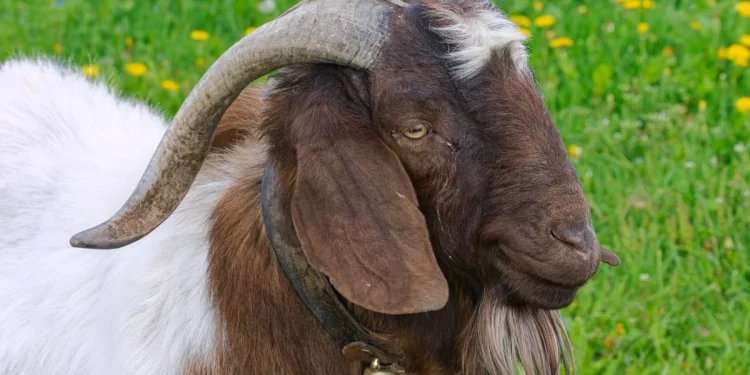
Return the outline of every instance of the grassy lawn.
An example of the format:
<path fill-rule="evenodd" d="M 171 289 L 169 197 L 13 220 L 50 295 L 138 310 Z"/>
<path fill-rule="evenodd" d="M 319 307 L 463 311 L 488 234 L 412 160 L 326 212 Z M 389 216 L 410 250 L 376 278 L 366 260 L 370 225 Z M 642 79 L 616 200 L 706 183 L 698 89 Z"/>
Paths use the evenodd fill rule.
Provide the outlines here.
<path fill-rule="evenodd" d="M 750 69 L 742 58 L 741 36 L 750 39 L 750 14 L 742 15 L 737 0 L 667 0 L 663 1 L 563 0 L 541 2 L 496 0 L 510 14 L 531 33 L 531 60 L 548 104 L 573 158 L 593 210 L 600 240 L 619 254 L 624 262 L 620 268 L 604 268 L 564 313 L 575 345 L 578 369 L 584 374 L 747 374 L 750 368 L 750 120 L 750 112 L 743 113 L 741 97 L 750 97 Z M 0 0 L 0 60 L 19 54 L 56 55 L 106 79 L 132 97 L 144 99 L 172 114 L 204 71 L 231 43 L 242 37 L 246 29 L 269 21 L 292 4 L 291 0 L 276 0 L 276 9 L 264 14 L 256 10 L 257 0 L 105 1 L 83 0 Z M 535 20 L 541 15 L 552 15 L 555 23 L 542 27 L 535 25 Z"/>

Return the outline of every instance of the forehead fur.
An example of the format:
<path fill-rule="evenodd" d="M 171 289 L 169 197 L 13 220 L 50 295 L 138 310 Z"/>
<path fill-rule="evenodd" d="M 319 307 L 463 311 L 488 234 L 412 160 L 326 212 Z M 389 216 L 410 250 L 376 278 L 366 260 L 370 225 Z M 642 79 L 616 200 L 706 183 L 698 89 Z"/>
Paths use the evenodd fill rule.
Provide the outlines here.
<path fill-rule="evenodd" d="M 528 70 L 528 55 L 524 43 L 527 38 L 520 30 L 518 26 L 510 20 L 490 2 L 485 0 L 456 0 L 434 2 L 426 5 L 427 15 L 431 21 L 431 29 L 444 39 L 451 47 L 448 57 L 453 63 L 453 75 L 459 79 L 466 79 L 475 76 L 490 60 L 494 51 L 508 50 L 516 69 L 521 72 Z"/>

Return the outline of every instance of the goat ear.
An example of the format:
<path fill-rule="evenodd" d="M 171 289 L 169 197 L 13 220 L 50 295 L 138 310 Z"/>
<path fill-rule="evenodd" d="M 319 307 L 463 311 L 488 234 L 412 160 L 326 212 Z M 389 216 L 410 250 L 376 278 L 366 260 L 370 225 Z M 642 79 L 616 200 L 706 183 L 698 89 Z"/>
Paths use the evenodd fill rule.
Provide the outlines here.
<path fill-rule="evenodd" d="M 311 265 L 328 276 L 333 287 L 349 301 L 372 311 L 389 314 L 404 314 L 438 310 L 444 306 L 448 298 L 447 282 L 438 265 L 431 246 L 424 216 L 419 210 L 415 192 L 406 172 L 395 153 L 386 146 L 368 126 L 349 123 L 333 124 L 329 122 L 347 122 L 340 115 L 318 111 L 318 118 L 324 117 L 327 124 L 303 124 L 309 129 L 335 129 L 335 136 L 325 136 L 326 131 L 318 132 L 297 144 L 298 164 L 295 189 L 291 203 L 293 221 L 302 246 Z"/>

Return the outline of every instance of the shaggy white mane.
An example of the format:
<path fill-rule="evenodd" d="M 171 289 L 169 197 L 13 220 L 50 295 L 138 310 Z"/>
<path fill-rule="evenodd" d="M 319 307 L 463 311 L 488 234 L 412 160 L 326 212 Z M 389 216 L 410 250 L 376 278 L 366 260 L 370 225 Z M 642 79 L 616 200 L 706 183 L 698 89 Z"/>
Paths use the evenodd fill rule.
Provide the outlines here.
<path fill-rule="evenodd" d="M 524 43 L 527 38 L 520 30 L 518 26 L 507 18 L 505 14 L 496 8 L 488 1 L 471 1 L 466 4 L 462 2 L 455 4 L 443 4 L 430 7 L 429 14 L 433 20 L 432 30 L 445 39 L 446 42 L 454 46 L 448 57 L 455 64 L 453 73 L 457 79 L 465 79 L 472 78 L 486 66 L 495 51 L 507 50 L 517 70 L 522 73 L 529 70 L 528 61 L 528 54 Z"/>

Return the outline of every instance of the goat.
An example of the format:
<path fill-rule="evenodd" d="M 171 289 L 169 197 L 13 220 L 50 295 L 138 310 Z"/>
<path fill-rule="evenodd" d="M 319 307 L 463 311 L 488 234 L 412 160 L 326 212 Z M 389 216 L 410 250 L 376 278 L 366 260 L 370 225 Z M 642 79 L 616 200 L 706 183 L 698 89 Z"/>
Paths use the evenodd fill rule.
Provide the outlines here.
<path fill-rule="evenodd" d="M 537 89 L 519 29 L 487 0 L 319 0 L 305 1 L 235 44 L 207 71 L 171 122 L 144 104 L 119 97 L 103 83 L 92 82 L 65 67 L 47 60 L 16 59 L 0 65 L 0 362 L 0 374 L 358 374 L 379 371 L 345 355 L 293 287 L 295 280 L 281 270 L 263 204 L 267 191 L 292 228 L 310 265 L 328 278 L 342 304 L 378 347 L 394 358 L 403 374 L 515 374 L 518 363 L 528 374 L 553 374 L 574 369 L 570 344 L 558 310 L 573 302 L 578 289 L 594 276 L 601 262 L 619 264 L 616 255 L 599 245 L 583 190 Z M 280 68 L 267 86 L 247 86 L 251 81 Z M 269 171 L 275 171 L 273 189 L 264 191 Z"/>

